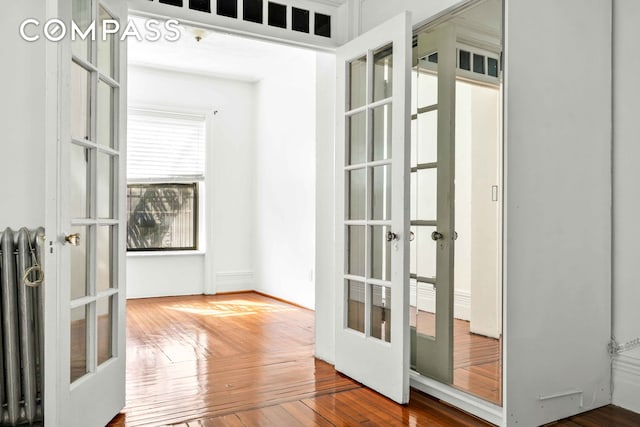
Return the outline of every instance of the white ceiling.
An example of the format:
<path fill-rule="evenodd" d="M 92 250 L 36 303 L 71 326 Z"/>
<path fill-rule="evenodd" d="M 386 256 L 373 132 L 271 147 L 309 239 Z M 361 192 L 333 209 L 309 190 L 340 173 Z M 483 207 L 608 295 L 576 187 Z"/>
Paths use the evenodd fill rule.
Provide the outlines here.
<path fill-rule="evenodd" d="M 271 69 L 293 60 L 304 49 L 212 31 L 206 31 L 204 37 L 198 43 L 194 34 L 201 30 L 181 26 L 182 36 L 177 42 L 168 42 L 163 39 L 155 42 L 139 41 L 132 37 L 128 38 L 128 49 L 129 65 L 145 66 L 170 70 L 187 72 L 246 81 L 256 81 L 260 80 L 270 73 Z M 145 18 L 133 17 L 129 18 L 134 21 L 144 38 L 144 26 Z"/>

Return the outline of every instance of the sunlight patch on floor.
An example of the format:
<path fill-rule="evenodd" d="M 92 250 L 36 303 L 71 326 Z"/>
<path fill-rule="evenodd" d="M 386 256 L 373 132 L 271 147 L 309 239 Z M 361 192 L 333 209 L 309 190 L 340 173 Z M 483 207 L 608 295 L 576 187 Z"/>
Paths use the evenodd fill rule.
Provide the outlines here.
<path fill-rule="evenodd" d="M 212 301 L 205 304 L 180 304 L 164 307 L 172 310 L 207 316 L 227 317 L 238 316 L 253 315 L 263 313 L 272 313 L 293 311 L 296 309 L 279 304 L 275 304 L 251 301 L 240 299 L 227 301 Z"/>

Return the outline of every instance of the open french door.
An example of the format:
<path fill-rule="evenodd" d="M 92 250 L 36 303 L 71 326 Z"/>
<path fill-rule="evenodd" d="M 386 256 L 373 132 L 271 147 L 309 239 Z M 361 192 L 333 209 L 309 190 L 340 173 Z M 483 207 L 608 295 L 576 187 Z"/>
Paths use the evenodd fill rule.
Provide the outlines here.
<path fill-rule="evenodd" d="M 455 124 L 456 70 L 456 38 L 455 25 L 444 24 L 431 31 L 423 32 L 418 35 L 413 64 L 415 91 L 412 113 L 413 138 L 411 160 L 411 229 L 416 238 L 411 244 L 411 287 L 415 293 L 412 297 L 411 305 L 412 365 L 416 371 L 447 384 L 453 383 L 453 324 L 455 217 Z"/>
<path fill-rule="evenodd" d="M 109 34 L 109 29 L 126 26 L 127 9 L 125 0 L 72 0 L 58 2 L 58 16 L 65 22 L 73 21 L 84 31 L 95 22 L 95 32 L 83 40 L 66 38 L 57 45 L 58 101 L 57 193 L 55 202 L 56 230 L 51 232 L 50 254 L 54 254 L 57 286 L 44 292 L 56 293 L 55 297 L 46 297 L 45 312 L 57 312 L 56 323 L 45 325 L 46 354 L 45 365 L 45 424 L 53 426 L 105 426 L 125 405 L 125 242 L 126 224 L 124 200 L 125 193 L 126 47 L 117 34 Z"/>
<path fill-rule="evenodd" d="M 405 12 L 339 48 L 337 52 L 337 101 L 336 188 L 336 352 L 335 363 L 336 369 L 399 403 L 407 403 L 409 396 L 409 187 L 411 24 L 410 13 Z"/>

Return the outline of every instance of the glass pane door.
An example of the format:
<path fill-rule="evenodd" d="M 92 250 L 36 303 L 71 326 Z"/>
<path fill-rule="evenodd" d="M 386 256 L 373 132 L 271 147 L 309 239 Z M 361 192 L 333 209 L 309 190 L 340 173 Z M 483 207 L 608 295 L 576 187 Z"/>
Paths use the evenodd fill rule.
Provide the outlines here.
<path fill-rule="evenodd" d="M 122 117 L 125 92 L 121 83 L 126 65 L 123 60 L 125 47 L 116 34 L 102 34 L 103 23 L 108 29 L 126 17 L 126 2 L 111 0 L 73 0 L 61 6 L 61 15 L 73 18 L 83 31 L 95 24 L 96 31 L 85 39 L 65 40 L 61 45 L 68 62 L 61 66 L 62 80 L 68 82 L 68 92 L 62 94 L 61 133 L 69 137 L 63 138 L 61 152 L 61 210 L 65 245 L 62 260 L 68 259 L 68 281 L 62 280 L 61 319 L 67 319 L 68 343 L 60 352 L 63 366 L 60 381 L 66 405 L 71 411 L 58 414 L 58 424 L 70 426 L 104 425 L 123 407 L 124 403 L 124 227 L 123 202 L 124 141 Z M 68 282 L 68 294 L 64 287 Z"/>
<path fill-rule="evenodd" d="M 411 155 L 411 204 L 410 213 L 412 233 L 410 271 L 410 318 L 412 345 L 411 365 L 417 372 L 451 384 L 453 364 L 452 348 L 453 344 L 453 273 L 455 230 L 454 226 L 455 126 L 455 87 L 456 71 L 455 28 L 445 23 L 434 30 L 419 34 L 412 72 L 413 81 Z"/>
<path fill-rule="evenodd" d="M 336 150 L 336 239 L 337 243 L 336 318 L 336 369 L 399 402 L 407 403 L 409 386 L 408 371 L 409 330 L 408 325 L 408 293 L 406 287 L 408 279 L 408 183 L 405 172 L 408 168 L 409 102 L 408 95 L 410 55 L 410 20 L 408 14 L 402 14 L 341 47 L 338 52 L 338 99 L 343 100 L 338 106 L 337 126 L 339 138 Z"/>

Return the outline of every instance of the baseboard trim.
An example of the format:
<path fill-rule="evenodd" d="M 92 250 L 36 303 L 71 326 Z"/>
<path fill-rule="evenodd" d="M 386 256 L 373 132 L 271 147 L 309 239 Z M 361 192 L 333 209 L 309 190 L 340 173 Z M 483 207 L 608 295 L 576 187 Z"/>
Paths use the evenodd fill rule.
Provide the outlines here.
<path fill-rule="evenodd" d="M 255 290 L 251 292 L 253 292 L 259 295 L 276 300 L 277 301 L 285 303 L 296 307 L 310 311 L 315 312 L 315 310 L 303 306 L 297 303 L 278 297 L 272 295 L 261 291 Z"/>
<path fill-rule="evenodd" d="M 640 396 L 640 355 L 637 354 L 633 355 L 619 354 L 614 357 L 612 363 L 613 389 L 612 403 L 616 405 L 640 414 L 640 399 L 637 398 Z"/>
<path fill-rule="evenodd" d="M 470 291 L 456 290 L 454 293 L 454 317 L 463 320 L 470 321 L 471 297 Z M 417 292 L 417 296 L 412 298 L 412 305 L 414 303 L 413 298 L 416 298 L 418 305 L 428 311 L 434 311 L 436 301 L 435 290 L 426 288 L 422 288 Z M 416 287 L 413 283 L 410 287 L 411 295 L 416 295 Z"/>
<path fill-rule="evenodd" d="M 254 273 L 251 271 L 228 271 L 224 272 L 216 272 L 215 275 L 216 290 L 220 290 L 223 292 L 231 292 L 245 290 L 252 290 L 254 287 Z"/>

